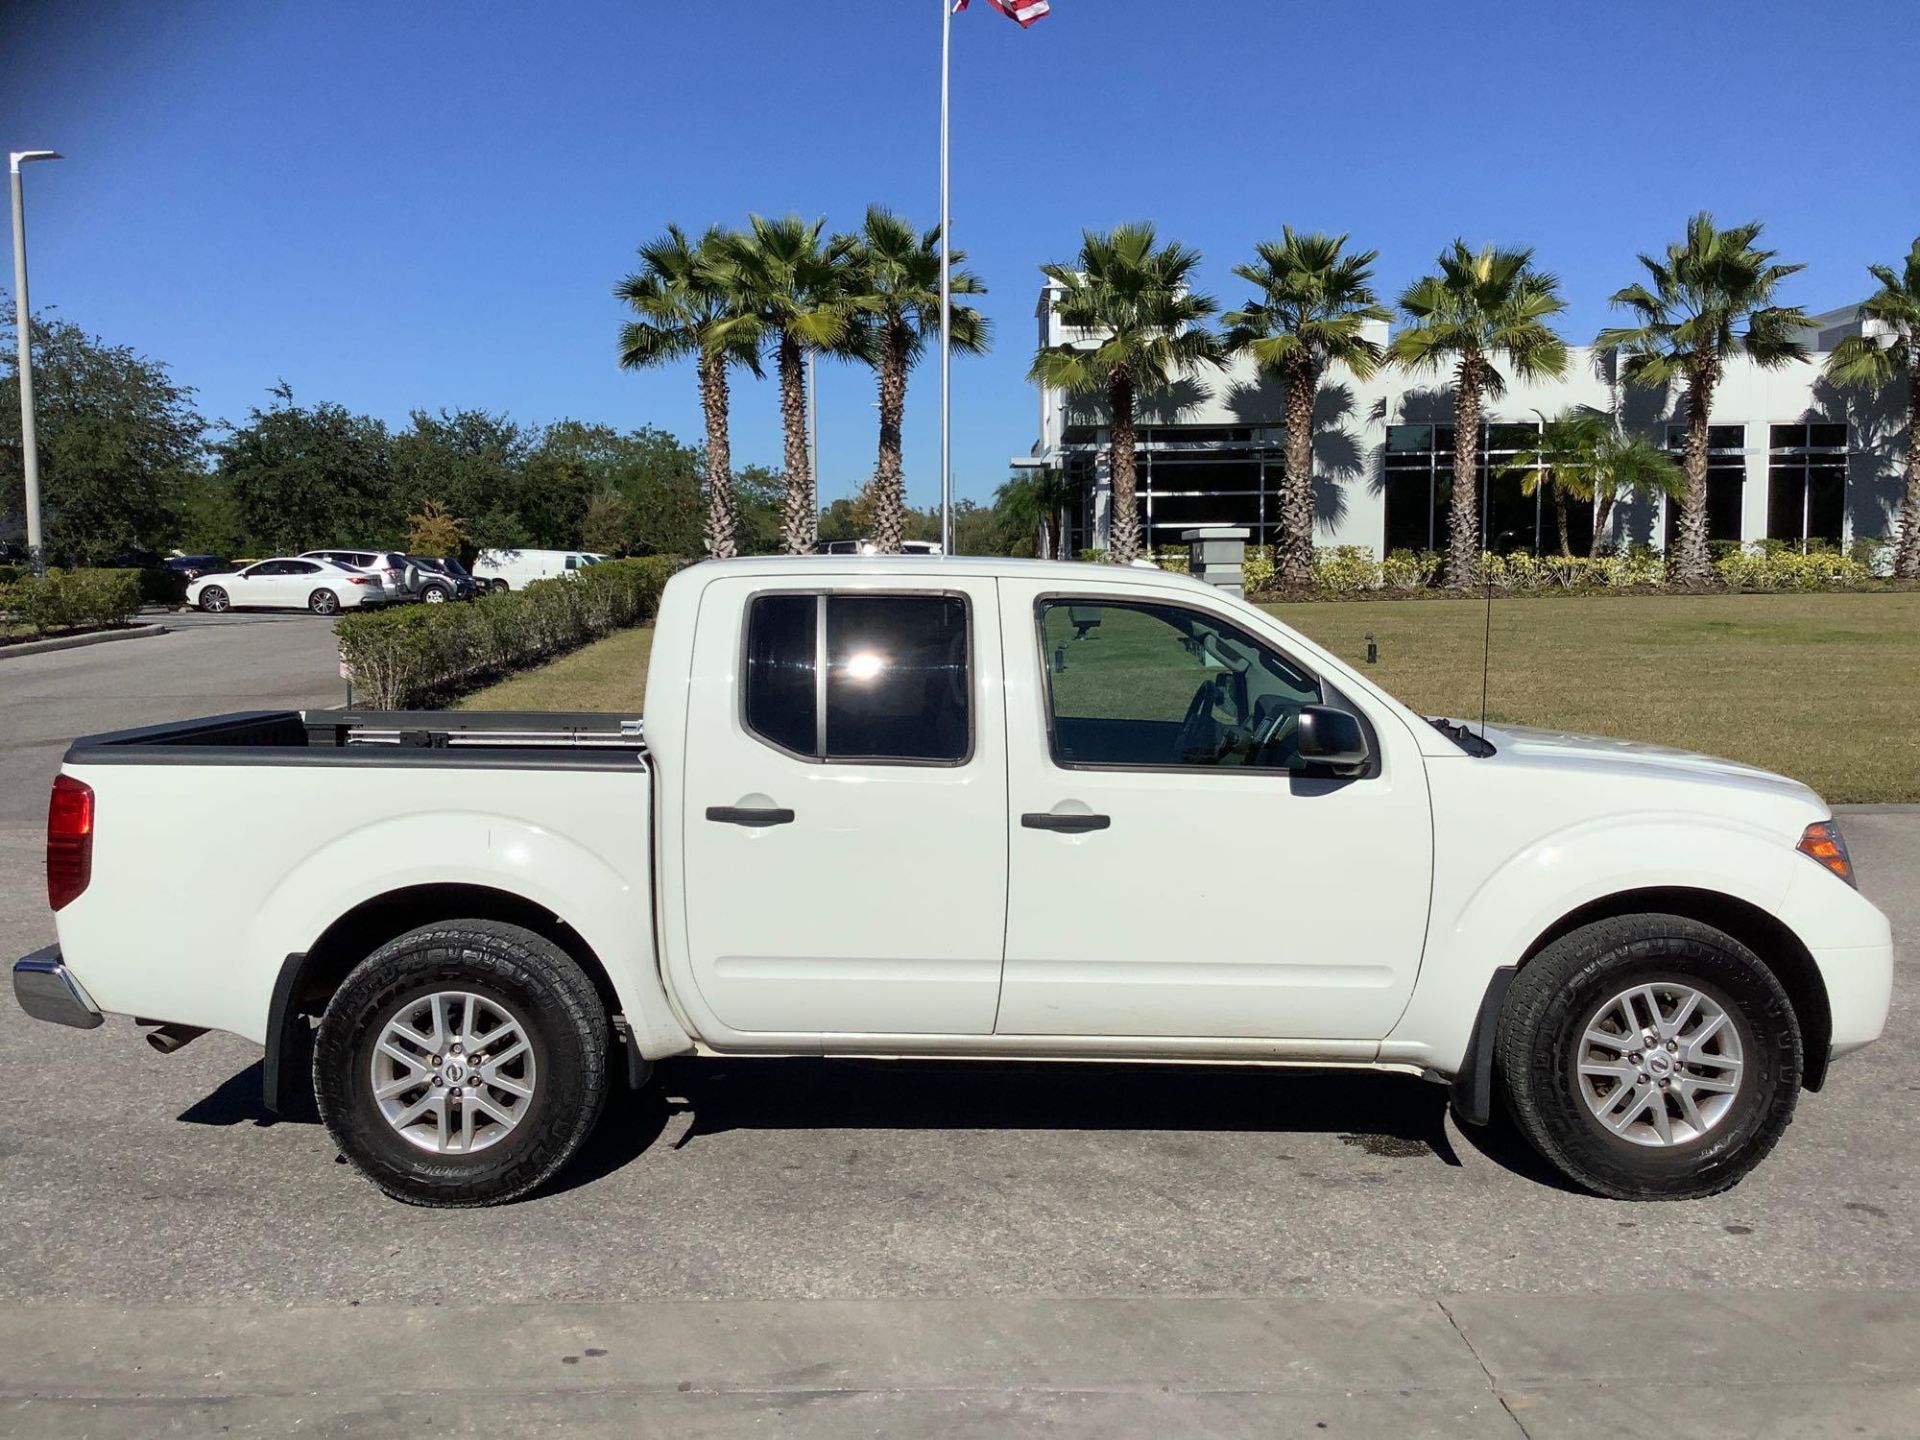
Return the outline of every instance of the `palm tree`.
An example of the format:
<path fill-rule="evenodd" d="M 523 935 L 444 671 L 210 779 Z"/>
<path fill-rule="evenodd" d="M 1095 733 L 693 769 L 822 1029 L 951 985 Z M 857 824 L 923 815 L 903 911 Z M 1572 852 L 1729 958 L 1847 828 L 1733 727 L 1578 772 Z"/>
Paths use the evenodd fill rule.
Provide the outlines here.
<path fill-rule="evenodd" d="M 1106 234 L 1085 231 L 1079 255 L 1072 265 L 1052 264 L 1041 267 L 1054 286 L 1053 308 L 1062 325 L 1093 333 L 1096 339 L 1040 348 L 1029 371 L 1030 380 L 1075 394 L 1099 394 L 1107 401 L 1111 426 L 1112 513 L 1107 557 L 1115 563 L 1129 564 L 1139 555 L 1141 539 L 1136 498 L 1135 406 L 1139 396 L 1164 390 L 1175 378 L 1219 361 L 1219 341 L 1202 325 L 1218 308 L 1211 297 L 1192 293 L 1189 281 L 1201 258 L 1197 252 L 1172 242 L 1160 247 L 1152 223 L 1122 224 Z"/>
<path fill-rule="evenodd" d="M 1646 499 L 1656 494 L 1673 495 L 1684 489 L 1684 475 L 1669 454 L 1644 435 L 1625 432 L 1600 411 L 1577 405 L 1550 419 L 1542 416 L 1541 438 L 1535 449 L 1517 454 L 1506 473 L 1520 475 L 1525 493 L 1534 494 L 1541 484 L 1549 485 L 1553 494 L 1561 555 L 1571 555 L 1568 506 L 1570 500 L 1596 506 L 1589 557 L 1600 554 L 1610 517 L 1622 493 Z"/>
<path fill-rule="evenodd" d="M 868 492 L 872 542 L 879 553 L 899 553 L 904 529 L 902 430 L 909 373 L 940 330 L 938 227 L 921 234 L 884 207 L 870 206 L 860 233 L 834 238 L 848 252 L 847 298 L 856 315 L 847 346 L 876 370 L 878 380 L 879 440 L 876 470 Z M 987 324 L 975 308 L 952 305 L 950 338 L 954 350 L 981 354 L 987 349 Z M 949 277 L 953 295 L 985 294 L 977 275 L 955 268 Z M 950 259 L 956 265 L 965 260 L 964 252 L 954 251 Z"/>
<path fill-rule="evenodd" d="M 1062 558 L 1059 512 L 1077 499 L 1077 488 L 1059 468 L 1044 466 L 1025 469 L 1001 485 L 995 492 L 993 509 L 996 526 L 1010 554 L 1017 547 L 1042 559 Z"/>
<path fill-rule="evenodd" d="M 1458 239 L 1439 258 L 1439 272 L 1416 281 L 1399 297 L 1398 306 L 1410 323 L 1391 343 L 1391 358 L 1411 370 L 1453 368 L 1455 399 L 1455 452 L 1445 584 L 1462 588 L 1473 584 L 1480 551 L 1478 461 L 1483 398 L 1498 399 L 1506 386 L 1497 357 L 1504 355 L 1516 375 L 1527 378 L 1559 376 L 1566 367 L 1566 346 L 1546 321 L 1566 307 L 1555 276 L 1532 268 L 1532 249 L 1486 247 L 1474 252 Z"/>
<path fill-rule="evenodd" d="M 1606 433 L 1587 472 L 1584 494 L 1576 490 L 1576 497 L 1597 499 L 1593 540 L 1589 554 L 1596 557 L 1602 549 L 1613 509 L 1622 495 L 1630 495 L 1645 503 L 1657 495 L 1673 500 L 1686 492 L 1686 474 L 1668 451 L 1644 434 L 1630 433 L 1611 426 Z"/>
<path fill-rule="evenodd" d="M 1598 411 L 1586 406 L 1572 406 L 1550 419 L 1542 415 L 1540 438 L 1533 449 L 1517 453 L 1503 473 L 1520 478 L 1524 494 L 1535 495 L 1543 485 L 1548 488 L 1554 504 L 1560 554 L 1571 556 L 1568 503 L 1569 496 L 1593 501 L 1590 474 L 1596 455 L 1608 432 L 1607 419 Z"/>
<path fill-rule="evenodd" d="M 1880 264 L 1868 268 L 1882 288 L 1862 304 L 1862 318 L 1878 322 L 1892 337 L 1886 345 L 1867 335 L 1844 338 L 1827 359 L 1826 372 L 1837 384 L 1879 390 L 1903 378 L 1908 382 L 1906 480 L 1897 528 L 1894 574 L 1901 579 L 1920 579 L 1920 238 L 1916 238 L 1900 273 Z"/>
<path fill-rule="evenodd" d="M 1310 585 L 1313 548 L 1313 416 L 1321 380 L 1329 364 L 1340 363 L 1360 381 L 1371 377 L 1385 356 L 1381 346 L 1364 335 L 1366 322 L 1391 319 L 1370 285 L 1377 251 L 1341 254 L 1348 236 L 1300 235 L 1283 225 L 1283 240 L 1258 244 L 1259 265 L 1236 266 L 1233 273 L 1260 288 L 1262 297 L 1224 316 L 1227 351 L 1248 354 L 1259 368 L 1279 376 L 1284 387 L 1286 418 L 1285 479 L 1280 502 L 1280 540 L 1276 555 L 1276 577 L 1283 586 Z"/>
<path fill-rule="evenodd" d="M 729 273 L 759 319 L 777 363 L 785 441 L 786 490 L 782 524 L 782 545 L 786 554 L 811 554 L 817 536 L 818 514 L 816 487 L 807 444 L 805 360 L 808 351 L 835 353 L 848 342 L 852 314 L 845 292 L 849 256 L 840 237 L 823 241 L 824 219 L 808 222 L 795 215 L 772 220 L 756 215 L 750 217 L 751 230 L 728 247 Z"/>
<path fill-rule="evenodd" d="M 737 509 L 733 493 L 729 435 L 729 365 L 739 362 L 759 374 L 760 324 L 728 277 L 727 256 L 738 235 L 716 226 L 708 229 L 696 246 L 677 225 L 670 225 L 665 234 L 640 248 L 641 268 L 617 285 L 614 294 L 632 307 L 638 318 L 621 325 L 618 361 L 623 368 L 638 369 L 670 363 L 690 355 L 696 357 L 706 436 L 705 454 L 707 505 L 702 531 L 709 556 L 728 559 L 737 553 Z"/>
<path fill-rule="evenodd" d="M 1629 285 L 1612 295 L 1611 304 L 1633 312 L 1638 324 L 1605 329 L 1596 337 L 1595 346 L 1624 351 L 1624 378 L 1630 383 L 1662 390 L 1681 377 L 1687 386 L 1686 483 L 1670 575 L 1678 583 L 1700 583 L 1712 578 L 1707 542 L 1708 428 L 1713 396 L 1728 357 L 1741 352 L 1762 368 L 1774 368 L 1805 357 L 1798 335 L 1810 322 L 1801 309 L 1773 304 L 1778 283 L 1804 266 L 1774 264 L 1776 252 L 1758 249 L 1759 221 L 1720 230 L 1704 210 L 1688 222 L 1685 242 L 1668 245 L 1664 261 L 1643 253 L 1638 257 L 1652 282 Z"/>

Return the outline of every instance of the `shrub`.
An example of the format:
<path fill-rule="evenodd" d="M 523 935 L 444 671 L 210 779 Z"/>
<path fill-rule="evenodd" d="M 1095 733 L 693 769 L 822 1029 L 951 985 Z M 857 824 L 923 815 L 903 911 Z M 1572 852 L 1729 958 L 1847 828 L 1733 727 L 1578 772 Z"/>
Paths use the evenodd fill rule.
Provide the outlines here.
<path fill-rule="evenodd" d="M 1186 546 L 1162 547 L 1151 552 L 1150 558 L 1161 568 L 1170 572 L 1182 574 L 1190 574 L 1191 552 Z"/>
<path fill-rule="evenodd" d="M 668 556 L 600 563 L 566 578 L 534 582 L 519 590 L 485 595 L 466 605 L 416 606 L 346 615 L 335 624 L 341 651 L 369 708 L 416 709 L 483 679 L 531 667 L 614 630 L 652 619 L 666 581 L 683 563 Z"/>
<path fill-rule="evenodd" d="M 0 611 L 10 612 L 39 635 L 68 630 L 110 627 L 127 623 L 139 612 L 142 601 L 139 571 L 83 569 L 66 571 L 50 570 L 40 579 L 24 573 L 0 586 Z"/>
<path fill-rule="evenodd" d="M 1423 590 L 1431 587 L 1437 579 L 1443 566 L 1445 557 L 1443 553 L 1429 550 L 1416 551 L 1401 549 L 1390 552 L 1381 563 L 1381 575 L 1383 587 L 1396 592 L 1407 592 Z"/>
<path fill-rule="evenodd" d="M 1276 569 L 1274 548 L 1270 546 L 1249 545 L 1246 549 L 1243 565 L 1243 589 L 1250 594 L 1271 589 L 1275 581 Z"/>
<path fill-rule="evenodd" d="M 1717 578 L 1731 589 L 1765 592 L 1851 589 L 1873 579 L 1871 568 L 1859 559 L 1830 548 L 1814 549 L 1804 554 L 1772 541 L 1725 555 L 1715 566 Z"/>
<path fill-rule="evenodd" d="M 1381 564 L 1366 547 L 1348 545 L 1316 549 L 1312 563 L 1312 578 L 1315 591 L 1329 598 L 1343 598 L 1355 596 L 1380 587 L 1382 576 Z"/>

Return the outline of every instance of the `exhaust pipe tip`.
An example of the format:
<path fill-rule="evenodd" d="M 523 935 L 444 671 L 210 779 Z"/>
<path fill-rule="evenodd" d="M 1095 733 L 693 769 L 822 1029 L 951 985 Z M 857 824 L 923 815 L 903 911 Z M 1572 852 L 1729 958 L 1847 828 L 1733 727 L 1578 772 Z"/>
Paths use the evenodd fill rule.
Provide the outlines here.
<path fill-rule="evenodd" d="M 205 1028 L 171 1024 L 163 1024 L 148 1032 L 145 1038 L 155 1051 L 163 1055 L 174 1053 L 207 1032 Z"/>

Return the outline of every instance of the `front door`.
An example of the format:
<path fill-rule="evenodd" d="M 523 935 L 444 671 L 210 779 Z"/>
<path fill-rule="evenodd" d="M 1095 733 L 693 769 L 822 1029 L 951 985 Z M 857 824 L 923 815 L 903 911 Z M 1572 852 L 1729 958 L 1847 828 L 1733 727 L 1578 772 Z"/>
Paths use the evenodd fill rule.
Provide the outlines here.
<path fill-rule="evenodd" d="M 1060 594 L 1033 582 L 1001 581 L 1004 644 L 1007 650 L 1011 817 L 1007 946 L 998 1034 L 1374 1040 L 1388 1033 L 1410 995 L 1424 942 L 1431 878 L 1431 825 L 1422 759 L 1406 725 L 1388 710 L 1372 716 L 1293 658 L 1256 619 L 1183 590 L 1143 590 L 1140 602 Z M 1307 776 L 1293 739 L 1301 706 L 1329 702 L 1365 715 L 1376 763 L 1358 779 Z"/>
<path fill-rule="evenodd" d="M 998 621 L 992 581 L 957 578 L 909 592 L 837 574 L 829 585 L 742 578 L 713 582 L 704 591 L 695 635 L 681 810 L 688 962 L 697 996 L 722 1029 L 772 1047 L 775 1036 L 922 1035 L 991 1033 L 999 986 L 1006 894 L 1006 765 Z"/>

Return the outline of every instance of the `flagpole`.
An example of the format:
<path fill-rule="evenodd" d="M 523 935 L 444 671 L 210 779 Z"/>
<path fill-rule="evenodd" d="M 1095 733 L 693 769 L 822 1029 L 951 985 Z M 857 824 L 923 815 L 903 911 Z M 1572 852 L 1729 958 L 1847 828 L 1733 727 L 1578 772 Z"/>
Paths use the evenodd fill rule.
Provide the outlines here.
<path fill-rule="evenodd" d="M 951 313 L 949 143 L 950 66 L 953 0 L 939 0 L 942 12 L 941 84 L 940 91 L 940 220 L 939 282 L 940 354 L 939 358 L 941 527 L 943 552 L 951 556 L 954 546 L 951 486 L 951 353 Z"/>

